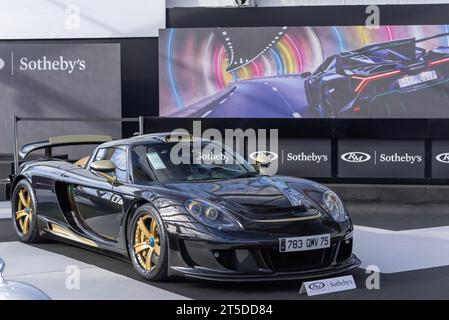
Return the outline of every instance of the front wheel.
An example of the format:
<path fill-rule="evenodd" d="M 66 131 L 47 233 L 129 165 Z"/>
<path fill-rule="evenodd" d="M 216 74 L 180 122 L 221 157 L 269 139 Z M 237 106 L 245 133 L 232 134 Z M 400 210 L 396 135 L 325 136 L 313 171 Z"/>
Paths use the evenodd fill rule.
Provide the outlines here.
<path fill-rule="evenodd" d="M 20 241 L 30 243 L 38 242 L 40 239 L 36 211 L 37 207 L 34 192 L 30 183 L 25 179 L 18 182 L 14 189 L 14 191 L 11 199 L 12 203 L 11 209 L 12 207 L 13 226 L 16 234 L 20 240 Z"/>
<path fill-rule="evenodd" d="M 137 209 L 128 227 L 128 249 L 133 266 L 140 276 L 148 280 L 155 281 L 164 281 L 168 279 L 168 248 L 167 233 L 161 218 L 156 209 L 150 205 L 143 205 Z"/>

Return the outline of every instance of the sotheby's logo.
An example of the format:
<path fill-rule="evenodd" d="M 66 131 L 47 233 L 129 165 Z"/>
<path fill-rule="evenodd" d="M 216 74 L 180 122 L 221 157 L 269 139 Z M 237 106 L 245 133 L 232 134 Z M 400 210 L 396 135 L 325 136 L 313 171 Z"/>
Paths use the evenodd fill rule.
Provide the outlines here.
<path fill-rule="evenodd" d="M 449 152 L 445 152 L 447 153 L 442 153 L 437 155 L 437 156 L 434 158 L 438 161 L 442 163 L 449 164 Z"/>
<path fill-rule="evenodd" d="M 422 155 L 410 154 L 407 152 L 405 154 L 401 154 L 396 152 L 395 153 L 389 154 L 384 153 L 380 153 L 379 156 L 378 162 L 395 163 L 395 162 L 400 163 L 407 163 L 411 164 L 424 162 L 423 161 L 423 157 Z"/>
<path fill-rule="evenodd" d="M 316 163 L 318 164 L 322 162 L 326 162 L 329 160 L 329 156 L 326 154 L 320 154 L 313 152 L 309 153 L 303 152 L 296 154 L 290 152 L 286 154 L 286 161 L 303 162 Z"/>
<path fill-rule="evenodd" d="M 70 74 L 77 71 L 84 71 L 86 68 L 86 61 L 81 59 L 66 59 L 63 55 L 55 58 L 50 58 L 46 56 L 37 59 L 33 59 L 26 57 L 21 57 L 19 60 L 19 71 L 61 71 L 66 72 Z"/>
<path fill-rule="evenodd" d="M 348 152 L 341 155 L 341 159 L 347 162 L 356 163 L 362 163 L 370 160 L 371 159 L 371 155 L 367 153 L 355 151 L 353 152 Z"/>
<path fill-rule="evenodd" d="M 2 70 L 3 69 L 5 65 L 5 61 L 1 58 L 0 59 L 0 70 Z"/>
<path fill-rule="evenodd" d="M 228 155 L 220 151 L 214 150 L 213 151 L 204 153 L 202 152 L 198 153 L 197 157 L 197 161 L 201 163 L 212 164 L 218 164 L 227 163 L 231 160 Z"/>

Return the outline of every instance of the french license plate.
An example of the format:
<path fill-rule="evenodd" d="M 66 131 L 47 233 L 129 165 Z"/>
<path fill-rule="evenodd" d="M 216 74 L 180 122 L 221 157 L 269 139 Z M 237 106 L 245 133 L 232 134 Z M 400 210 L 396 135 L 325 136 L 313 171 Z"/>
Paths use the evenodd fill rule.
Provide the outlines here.
<path fill-rule="evenodd" d="M 431 70 L 433 71 L 426 71 L 416 75 L 408 76 L 398 79 L 398 83 L 400 88 L 402 88 L 433 80 L 437 79 L 437 75 L 435 70 Z"/>
<path fill-rule="evenodd" d="M 279 238 L 279 252 L 288 252 L 303 251 L 321 249 L 330 247 L 330 234 L 324 234 L 320 235 L 308 236 L 299 237 Z"/>

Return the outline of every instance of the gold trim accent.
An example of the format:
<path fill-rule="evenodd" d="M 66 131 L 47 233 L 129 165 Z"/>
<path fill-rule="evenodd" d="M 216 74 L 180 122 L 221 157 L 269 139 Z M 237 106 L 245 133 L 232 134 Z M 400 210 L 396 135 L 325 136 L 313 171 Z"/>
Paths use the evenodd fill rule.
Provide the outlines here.
<path fill-rule="evenodd" d="M 107 174 L 100 171 L 96 171 L 94 170 L 97 174 L 103 177 L 108 181 L 106 182 L 113 184 L 118 182 L 117 178 L 116 176 L 112 176 Z"/>
<path fill-rule="evenodd" d="M 150 271 L 156 267 L 158 263 L 161 251 L 160 244 L 160 238 L 158 226 L 157 221 L 151 215 L 147 214 L 147 215 L 141 217 L 137 222 L 134 238 L 134 253 L 140 266 L 146 270 L 146 271 Z"/>
<path fill-rule="evenodd" d="M 291 218 L 281 219 L 276 219 L 258 220 L 254 220 L 252 221 L 268 223 L 281 222 L 287 222 L 302 221 L 311 220 L 319 218 L 322 215 L 319 213 L 317 214 L 312 216 L 302 217 Z"/>
<path fill-rule="evenodd" d="M 18 228 L 21 233 L 25 235 L 29 233 L 31 224 L 33 217 L 32 201 L 30 193 L 27 188 L 21 187 L 18 192 L 17 201 L 17 210 L 15 214 L 15 218 L 18 223 Z"/>
<path fill-rule="evenodd" d="M 49 232 L 61 237 L 81 243 L 94 247 L 98 247 L 98 245 L 93 241 L 89 239 L 87 239 L 74 233 L 68 229 L 59 225 L 53 223 L 49 223 Z"/>

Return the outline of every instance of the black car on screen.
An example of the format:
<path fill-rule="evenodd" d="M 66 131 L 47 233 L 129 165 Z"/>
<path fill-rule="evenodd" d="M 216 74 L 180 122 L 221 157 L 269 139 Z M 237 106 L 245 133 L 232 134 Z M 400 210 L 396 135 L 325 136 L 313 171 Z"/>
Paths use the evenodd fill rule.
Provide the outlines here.
<path fill-rule="evenodd" d="M 428 51 L 419 47 L 418 44 L 429 40 L 448 37 L 449 34 L 445 33 L 422 39 L 409 38 L 368 45 L 356 50 L 342 53 L 328 57 L 313 73 L 307 72 L 303 73 L 305 93 L 309 106 L 319 112 L 321 117 L 434 117 L 449 116 L 449 46 L 440 46 Z"/>

